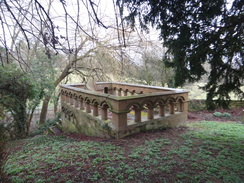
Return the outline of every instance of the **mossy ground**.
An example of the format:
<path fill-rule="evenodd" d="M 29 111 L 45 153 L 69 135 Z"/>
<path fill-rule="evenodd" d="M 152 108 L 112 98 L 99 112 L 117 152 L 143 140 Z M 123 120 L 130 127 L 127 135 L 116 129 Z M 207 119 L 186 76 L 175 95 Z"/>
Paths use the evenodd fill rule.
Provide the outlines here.
<path fill-rule="evenodd" d="M 68 183 L 73 182 L 229 182 L 241 182 L 244 178 L 244 125 L 233 122 L 222 122 L 202 121 L 200 122 L 190 123 L 189 126 L 142 133 L 130 136 L 123 139 L 104 139 L 75 134 L 43 135 L 39 135 L 32 138 L 10 142 L 8 145 L 10 152 L 5 169 L 12 182 L 64 182 Z"/>

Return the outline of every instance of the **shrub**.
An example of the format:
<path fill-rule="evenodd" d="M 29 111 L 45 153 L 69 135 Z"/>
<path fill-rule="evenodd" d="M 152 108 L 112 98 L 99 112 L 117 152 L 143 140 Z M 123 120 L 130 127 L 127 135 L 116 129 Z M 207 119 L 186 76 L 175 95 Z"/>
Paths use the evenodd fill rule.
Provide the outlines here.
<path fill-rule="evenodd" d="M 222 113 L 220 112 L 216 112 L 212 114 L 217 117 L 222 117 Z"/>
<path fill-rule="evenodd" d="M 205 101 L 203 100 L 190 100 L 189 105 L 188 107 L 190 111 L 200 111 L 205 109 L 206 108 L 205 105 Z"/>
<path fill-rule="evenodd" d="M 15 134 L 17 138 L 24 138 L 27 134 L 26 126 L 27 122 L 27 103 L 29 100 L 34 98 L 35 94 L 36 91 L 32 82 L 26 74 L 15 66 L 16 65 L 8 65 L 4 67 L 0 65 L 0 103 L 1 107 L 11 112 L 11 114 L 14 120 L 14 128 Z"/>
<path fill-rule="evenodd" d="M 222 116 L 225 117 L 229 118 L 232 117 L 230 113 L 223 113 Z"/>
<path fill-rule="evenodd" d="M 231 118 L 232 117 L 230 113 L 228 113 L 224 112 L 226 113 L 216 112 L 212 114 L 217 117 L 222 117 Z"/>

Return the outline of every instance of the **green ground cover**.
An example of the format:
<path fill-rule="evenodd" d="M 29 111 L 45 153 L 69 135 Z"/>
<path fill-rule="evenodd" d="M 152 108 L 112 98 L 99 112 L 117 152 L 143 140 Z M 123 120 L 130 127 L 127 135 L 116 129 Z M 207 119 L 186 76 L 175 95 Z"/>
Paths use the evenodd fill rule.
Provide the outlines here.
<path fill-rule="evenodd" d="M 232 122 L 211 122 L 204 121 L 189 124 L 187 127 L 176 128 L 144 133 L 144 135 L 137 135 L 119 140 L 112 139 L 108 140 L 104 139 L 96 139 L 84 140 L 72 138 L 65 135 L 47 136 L 49 135 L 39 135 L 32 138 L 10 142 L 8 145 L 11 153 L 10 154 L 5 169 L 12 182 L 18 183 L 37 182 L 35 183 L 48 182 L 64 182 L 68 183 L 75 182 L 176 182 L 212 182 L 241 183 L 244 179 L 244 125 Z"/>

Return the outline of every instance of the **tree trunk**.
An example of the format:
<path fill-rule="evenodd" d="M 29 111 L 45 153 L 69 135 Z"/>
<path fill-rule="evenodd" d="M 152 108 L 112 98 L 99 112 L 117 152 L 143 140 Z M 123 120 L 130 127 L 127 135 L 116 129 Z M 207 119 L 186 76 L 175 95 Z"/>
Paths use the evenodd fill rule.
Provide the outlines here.
<path fill-rule="evenodd" d="M 57 116 L 57 104 L 55 102 L 54 107 L 54 115 L 56 119 Z"/>
<path fill-rule="evenodd" d="M 55 80 L 54 85 L 54 89 L 52 93 L 55 91 L 56 88 L 64 78 L 65 78 L 71 73 L 70 70 L 74 64 L 78 61 L 84 59 L 82 58 L 86 58 L 89 54 L 95 50 L 96 49 L 91 49 L 89 50 L 82 56 L 78 58 L 75 57 L 71 62 L 67 65 L 66 66 L 58 78 Z M 40 116 L 39 125 L 40 126 L 44 124 L 46 120 L 46 118 L 48 107 L 49 102 L 51 98 L 51 94 L 52 95 L 51 93 L 50 96 L 45 97 L 45 99 L 43 103 Z M 80 49 L 82 49 L 82 46 L 80 46 Z M 84 43 L 80 44 L 83 45 L 83 44 Z"/>
<path fill-rule="evenodd" d="M 31 110 L 30 114 L 27 115 L 26 129 L 27 137 L 30 133 L 30 128 L 31 122 L 33 118 L 34 113 L 37 105 L 35 105 Z"/>
<path fill-rule="evenodd" d="M 15 121 L 15 132 L 14 132 L 18 139 L 19 138 L 25 138 L 27 136 L 26 129 L 27 116 L 26 115 L 26 107 L 24 105 L 20 105 L 20 106 L 16 108 L 15 113 L 13 116 Z M 23 103 L 26 103 L 26 101 L 23 101 Z"/>
<path fill-rule="evenodd" d="M 48 105 L 51 98 L 52 97 L 49 96 L 45 97 L 45 98 L 43 102 L 40 116 L 39 125 L 40 126 L 41 126 L 45 123 L 46 119 L 46 117 L 48 109 Z"/>
<path fill-rule="evenodd" d="M 46 117 L 48 109 L 48 105 L 51 98 L 51 94 L 50 96 L 45 97 L 45 99 L 44 99 L 42 107 L 40 116 L 39 125 L 40 126 L 44 124 L 46 120 Z M 55 87 L 54 91 L 58 85 L 64 78 L 70 74 L 69 69 L 70 71 L 71 65 L 72 64 L 68 64 L 61 74 L 54 83 L 54 89 Z"/>

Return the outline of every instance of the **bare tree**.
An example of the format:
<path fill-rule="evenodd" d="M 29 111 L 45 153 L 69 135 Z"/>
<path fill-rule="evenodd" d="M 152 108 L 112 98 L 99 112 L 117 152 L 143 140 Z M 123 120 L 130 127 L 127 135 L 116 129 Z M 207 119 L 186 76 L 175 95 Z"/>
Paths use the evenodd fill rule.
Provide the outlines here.
<path fill-rule="evenodd" d="M 113 76 L 117 76 L 116 80 L 126 80 L 134 77 L 136 66 L 140 60 L 136 56 L 146 44 L 142 34 L 138 32 L 134 32 L 128 27 L 123 24 L 121 13 L 122 8 L 114 5 L 116 22 L 104 16 L 99 8 L 101 2 L 90 0 L 57 1 L 51 0 L 46 1 L 34 0 L 25 1 L 21 0 L 17 1 L 13 0 L 4 0 L 0 2 L 0 25 L 2 29 L 0 32 L 0 44 L 5 52 L 7 63 L 9 63 L 11 59 L 15 60 L 26 73 L 31 73 L 36 72 L 33 66 L 33 59 L 38 59 L 39 50 L 43 50 L 49 60 L 51 60 L 58 54 L 60 57 L 58 66 L 50 65 L 53 69 L 57 71 L 53 77 L 52 86 L 49 92 L 43 93 L 38 97 L 43 98 L 43 103 L 40 116 L 40 125 L 46 122 L 47 111 L 50 99 L 56 88 L 64 79 L 72 73 L 80 74 L 87 83 L 89 77 L 95 80 L 106 80 L 113 72 Z M 113 68 L 107 66 L 113 64 Z M 2 65 L 4 65 L 3 60 L 1 59 Z M 103 22 L 106 22 L 106 26 Z"/>
<path fill-rule="evenodd" d="M 86 10 L 90 21 L 90 30 L 94 25 L 106 28 L 106 27 L 99 19 L 96 12 L 97 6 L 93 1 L 89 0 L 67 2 L 65 1 L 54 2 L 53 0 L 45 1 L 34 0 L 24 1 L 5 0 L 0 2 L 0 25 L 2 29 L 0 33 L 0 43 L 5 51 L 5 59 L 0 59 L 3 66 L 6 59 L 6 64 L 10 63 L 10 57 L 16 61 L 25 72 L 30 73 L 34 71 L 30 63 L 36 56 L 38 47 L 45 47 L 45 53 L 50 60 L 54 54 L 59 54 L 66 58 L 66 62 L 60 73 L 56 75 L 53 84 L 53 91 L 62 80 L 75 70 L 77 62 L 78 62 L 91 55 L 96 50 L 98 41 L 92 31 L 88 31 L 89 27 L 83 26 L 84 22 L 80 21 L 87 19 L 80 13 L 82 6 L 86 7 L 81 10 Z M 40 124 L 45 123 L 47 108 L 52 92 L 45 96 L 40 117 Z M 59 9 L 57 14 L 56 10 L 57 5 Z M 70 5 L 75 2 L 74 6 Z M 26 44 L 27 49 L 24 49 Z"/>

